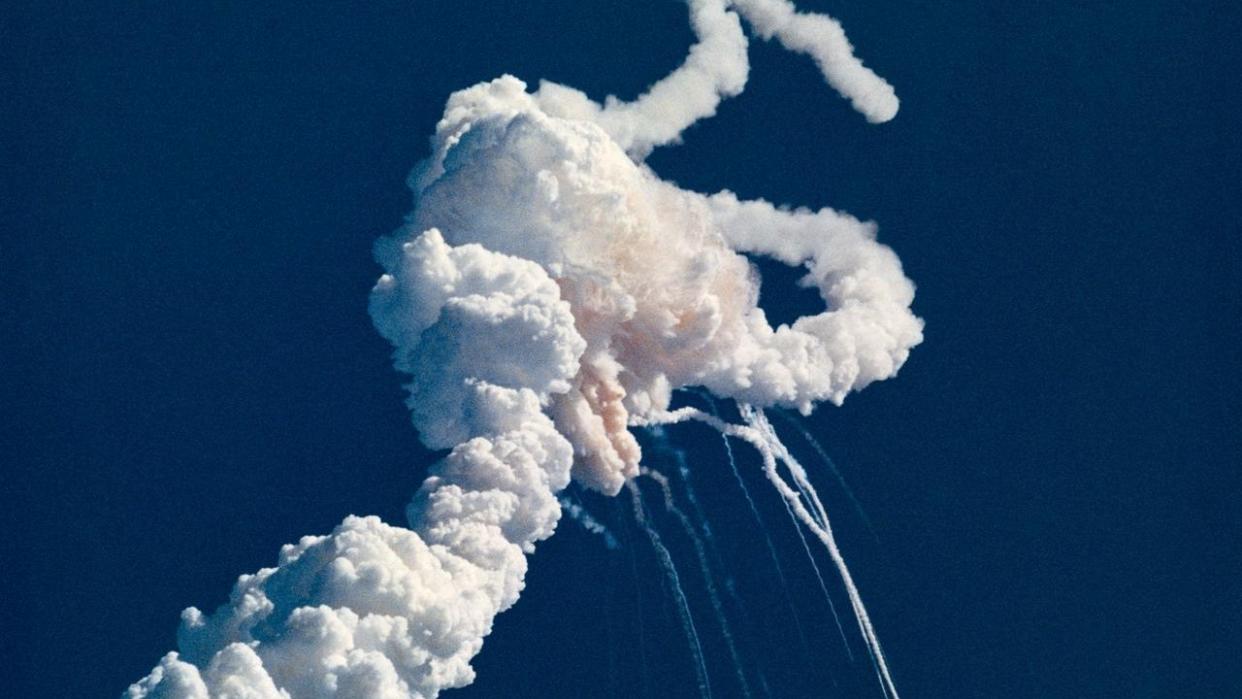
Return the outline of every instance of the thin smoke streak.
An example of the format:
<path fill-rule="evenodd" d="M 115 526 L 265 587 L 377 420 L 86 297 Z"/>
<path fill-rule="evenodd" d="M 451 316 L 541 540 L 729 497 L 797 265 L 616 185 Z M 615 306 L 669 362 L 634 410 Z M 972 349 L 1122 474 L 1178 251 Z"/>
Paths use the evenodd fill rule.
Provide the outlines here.
<path fill-rule="evenodd" d="M 830 612 L 850 661 L 854 660 L 852 649 L 846 635 L 838 613 L 820 569 L 800 524 L 789 503 L 782 499 L 783 504 L 787 512 L 798 538 L 802 545 L 809 563 L 813 571 L 825 600 L 829 606 Z"/>
<path fill-rule="evenodd" d="M 834 602 L 818 565 L 797 519 L 788 503 L 781 500 L 789 516 L 805 552 L 809 563 L 815 575 L 843 644 L 850 662 L 854 660 L 852 648 L 846 635 Z M 745 494 L 755 517 L 762 524 L 757 512 L 734 461 L 731 447 L 728 443 L 728 435 L 722 435 L 734 474 Z M 763 531 L 779 573 L 779 563 L 776 558 L 775 549 L 765 529 Z M 715 417 L 720 418 L 714 401 L 708 395 L 708 402 Z M 806 492 L 800 490 L 804 497 Z"/>
<path fill-rule="evenodd" d="M 816 491 L 805 477 L 805 473 L 780 441 L 761 411 L 746 405 L 740 405 L 741 412 L 752 428 L 757 427 L 761 439 L 766 439 L 764 454 L 765 472 L 794 508 L 800 517 L 824 543 L 847 589 L 857 622 L 865 639 L 882 686 L 893 699 L 898 699 L 898 695 L 873 626 L 851 574 L 837 545 L 826 513 Z M 817 529 L 803 502 L 780 476 L 777 469 L 777 454 L 784 455 L 786 465 L 796 480 L 802 480 L 801 486 L 812 495 L 811 501 L 819 512 L 823 526 Z"/>
<path fill-rule="evenodd" d="M 637 601 L 636 612 L 636 618 L 638 629 L 638 645 L 640 665 L 640 678 L 643 698 L 650 696 L 648 663 L 645 638 L 645 626 L 643 614 L 644 606 L 640 579 L 638 573 L 636 549 L 630 536 L 630 529 L 627 525 L 622 527 L 626 537 L 626 546 L 631 566 L 631 577 Z M 614 508 L 618 507 L 617 502 L 614 498 Z M 621 518 L 624 524 L 624 518 Z"/>
<path fill-rule="evenodd" d="M 695 626 L 688 602 L 672 557 L 668 550 L 664 545 L 659 534 L 646 516 L 640 490 L 632 479 L 625 484 L 631 494 L 635 518 L 645 531 L 660 562 L 670 586 L 690 648 L 698 679 L 701 697 L 708 699 L 712 696 L 709 677 L 699 636 Z"/>
<path fill-rule="evenodd" d="M 866 641 L 878 677 L 887 697 L 895 699 L 899 697 L 872 623 L 853 578 L 837 545 L 830 526 L 820 527 L 807 508 L 798 492 L 781 477 L 777 470 L 778 453 L 785 451 L 779 441 L 763 429 L 764 422 L 748 404 L 739 404 L 739 408 L 746 425 L 733 425 L 695 408 L 687 407 L 659 413 L 646 418 L 635 418 L 634 424 L 644 426 L 655 424 L 674 424 L 687 420 L 700 421 L 724 433 L 737 436 L 751 443 L 762 454 L 765 476 L 793 508 L 798 517 L 821 541 L 828 551 L 846 588 L 860 631 Z M 813 502 L 818 500 L 812 487 Z"/>
<path fill-rule="evenodd" d="M 777 409 L 772 412 L 797 431 L 804 440 L 820 458 L 821 462 L 833 476 L 836 480 L 862 522 L 877 543 L 879 543 L 879 535 L 873 524 L 856 495 L 833 460 L 819 442 L 806 427 L 784 410 Z"/>
<path fill-rule="evenodd" d="M 714 577 L 702 539 L 698 535 L 688 516 L 676 505 L 668 479 L 660 472 L 646 467 L 642 473 L 656 482 L 662 490 L 666 511 L 674 516 L 691 542 L 699 564 L 701 574 L 718 624 L 730 655 L 743 695 L 747 697 L 751 696 L 750 686 L 744 672 L 742 659 L 739 653 L 722 603 L 714 581 Z"/>
<path fill-rule="evenodd" d="M 817 493 L 807 478 L 805 471 L 781 441 L 762 411 L 747 405 L 740 405 L 740 413 L 750 426 L 756 429 L 761 439 L 765 440 L 764 461 L 769 478 L 784 493 L 793 494 L 787 483 L 780 477 L 777 467 L 778 459 L 785 464 L 803 496 L 810 492 L 809 502 L 818 513 L 818 518 L 809 516 L 804 499 L 795 497 L 789 500 L 800 517 L 811 527 L 811 520 L 815 520 L 821 525 L 819 530 L 812 529 L 825 544 L 847 588 L 855 616 L 865 640 L 876 672 L 884 689 L 896 699 L 896 690 L 870 619 L 844 560 L 835 541 L 826 511 Z"/>
<path fill-rule="evenodd" d="M 762 536 L 777 575 L 782 591 L 801 641 L 803 651 L 810 657 L 810 648 L 800 619 L 800 615 L 790 593 L 787 580 L 769 531 L 762 518 L 737 465 L 735 456 L 728 435 L 721 433 L 721 437 L 731 472 L 743 495 L 750 511 Z M 715 399 L 703 392 L 713 416 L 720 420 Z"/>
<path fill-rule="evenodd" d="M 716 542 L 716 538 L 705 511 L 699 501 L 692 483 L 691 472 L 687 462 L 685 450 L 672 445 L 666 433 L 660 428 L 653 431 L 660 453 L 670 454 L 675 461 L 687 499 L 695 515 L 695 523 L 705 542 L 708 554 L 722 572 L 725 589 L 733 603 L 741 610 L 745 608 L 737 594 L 736 583 L 727 566 Z"/>
<path fill-rule="evenodd" d="M 564 513 L 581 526 L 583 530 L 598 537 L 604 541 L 605 547 L 611 550 L 619 549 L 619 544 L 612 532 L 601 522 L 587 511 L 584 505 L 570 498 L 566 495 L 562 495 L 557 499 Z"/>

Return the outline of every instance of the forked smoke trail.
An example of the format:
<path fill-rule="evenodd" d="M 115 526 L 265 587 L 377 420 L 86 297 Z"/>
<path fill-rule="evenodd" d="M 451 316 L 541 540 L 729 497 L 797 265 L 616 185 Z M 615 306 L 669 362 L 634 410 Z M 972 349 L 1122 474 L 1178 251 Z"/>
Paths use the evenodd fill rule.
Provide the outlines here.
<path fill-rule="evenodd" d="M 802 481 L 794 478 L 794 486 L 804 501 L 810 504 L 809 510 L 816 523 L 822 527 L 825 523 L 824 517 L 821 514 L 819 508 L 815 507 L 810 494 L 804 486 Z M 784 462 L 782 453 L 778 449 L 777 453 L 778 461 Z"/>
<path fill-rule="evenodd" d="M 721 438 L 731 472 L 743 495 L 754 520 L 762 535 L 782 589 L 782 593 L 789 605 L 792 618 L 804 648 L 809 649 L 797 609 L 791 598 L 787 581 L 772 539 L 737 465 L 735 456 L 727 434 L 722 433 Z M 707 400 L 713 416 L 720 420 L 715 400 L 708 395 Z M 792 510 L 789 517 L 793 518 Z"/>
<path fill-rule="evenodd" d="M 898 105 L 887 84 L 861 64 L 833 19 L 797 13 L 786 0 L 687 0 L 696 41 L 684 63 L 632 102 L 609 98 L 598 104 L 571 87 L 545 82 L 535 91 L 508 75 L 451 94 L 431 139 L 429 156 L 409 176 L 414 205 L 401 229 L 375 243 L 374 256 L 384 271 L 372 291 L 369 310 L 376 328 L 393 346 L 393 366 L 408 377 L 408 407 L 423 444 L 450 454 L 434 466 L 406 511 L 409 529 L 352 516 L 327 535 L 284 547 L 274 567 L 240 577 L 229 600 L 209 615 L 193 607 L 183 612 L 177 647 L 125 694 L 130 699 L 423 699 L 474 681 L 473 660 L 498 615 L 517 601 L 535 544 L 553 533 L 562 511 L 556 496 L 571 480 L 612 496 L 638 475 L 642 449 L 628 426 L 666 419 L 673 390 L 694 386 L 757 408 L 796 408 L 803 413 L 896 374 L 922 336 L 922 322 L 910 311 L 915 289 L 893 251 L 875 240 L 876 226 L 832 209 L 792 209 L 723 192 L 705 196 L 662 180 L 642 160 L 652 149 L 678 140 L 685 129 L 744 88 L 749 69 L 743 25 L 815 60 L 827 80 L 873 122 L 890 118 Z M 728 428 L 761 447 L 768 474 L 797 515 L 829 547 L 889 690 L 888 670 L 810 482 L 756 416 L 752 424 Z M 805 284 L 818 290 L 825 310 L 773 328 L 758 303 L 759 278 L 745 254 L 759 254 L 806 270 Z M 780 457 L 812 510 L 775 470 Z"/>
<path fill-rule="evenodd" d="M 632 479 L 626 485 L 631 495 L 635 518 L 648 537 L 664 572 L 675 601 L 684 632 L 687 638 L 695 665 L 700 693 L 703 697 L 711 698 L 710 680 L 700 640 L 680 578 L 670 553 L 663 543 L 659 535 L 646 516 L 640 490 Z"/>
<path fill-rule="evenodd" d="M 545 80 L 535 95 L 544 111 L 554 116 L 593 121 L 605 129 L 619 146 L 641 158 L 656 147 L 677 141 L 684 130 L 700 119 L 714 115 L 721 100 L 741 93 L 748 79 L 747 41 L 735 10 L 765 39 L 774 38 L 788 49 L 811 56 L 829 84 L 850 101 L 852 106 L 874 124 L 891 120 L 900 106 L 893 87 L 860 62 L 839 23 L 824 15 L 799 13 L 788 0 L 688 0 L 692 27 L 698 39 L 684 64 L 629 103 L 611 96 L 601 104 L 591 101 L 583 92 Z"/>
<path fill-rule="evenodd" d="M 848 657 L 853 661 L 853 652 L 845 633 L 837 610 L 821 571 L 802 530 L 798 520 L 789 504 L 782 497 L 782 502 L 798 537 L 826 601 L 835 625 L 840 635 Z M 734 477 L 742 489 L 751 511 L 763 534 L 786 598 L 789 599 L 788 588 L 775 548 L 738 469 L 728 434 L 721 433 L 721 437 L 725 446 L 727 458 Z M 806 641 L 796 609 L 790 599 L 790 605 L 798 632 L 805 646 Z M 713 417 L 720 419 L 715 402 L 709 395 L 706 399 Z"/>
<path fill-rule="evenodd" d="M 777 460 L 785 465 L 799 493 L 815 521 L 831 536 L 831 528 L 828 517 L 827 511 L 801 463 L 793 457 L 787 446 L 783 443 L 763 411 L 743 404 L 740 408 L 740 414 L 747 423 L 758 430 L 769 446 Z M 867 646 L 878 674 L 882 674 L 877 659 L 879 649 L 878 645 L 874 648 Z M 829 597 L 829 603 L 839 630 L 841 629 L 840 621 L 836 614 L 835 606 Z M 812 564 L 818 572 L 818 567 L 812 559 Z M 856 605 L 862 605 L 860 599 Z M 820 581 L 822 587 L 823 581 L 821 576 Z M 843 559 L 839 566 L 844 564 Z"/>
<path fill-rule="evenodd" d="M 740 471 L 728 435 L 721 433 L 721 438 L 732 475 L 743 494 L 756 525 L 762 535 L 775 570 L 782 594 L 789 608 L 791 617 L 803 649 L 807 657 L 811 656 L 810 649 L 797 607 L 793 601 L 787 581 L 774 544 Z M 719 419 L 719 412 L 714 398 L 709 394 L 703 394 L 713 416 Z M 770 692 L 760 667 L 758 674 L 765 693 L 770 696 Z M 809 547 L 794 521 L 796 530 L 803 541 L 804 547 L 810 557 Z M 818 569 L 812 557 L 811 562 L 818 576 Z M 786 508 L 792 520 L 794 516 L 786 503 Z M 847 643 L 846 648 L 852 660 L 852 654 Z M 835 607 L 831 608 L 835 619 Z"/>
<path fill-rule="evenodd" d="M 653 479 L 661 489 L 666 510 L 676 518 L 688 538 L 692 543 L 712 608 L 730 656 L 743 696 L 751 697 L 750 686 L 745 674 L 743 661 L 735 642 L 722 601 L 716 587 L 715 580 L 703 542 L 688 516 L 676 505 L 668 479 L 661 472 L 645 467 L 641 474 Z"/>
<path fill-rule="evenodd" d="M 780 439 L 763 412 L 747 406 L 741 406 L 740 413 L 746 422 L 757 429 L 771 447 L 778 461 L 786 465 L 796 488 L 816 522 L 822 528 L 828 528 L 827 512 L 800 462 L 796 460 Z"/>
<path fill-rule="evenodd" d="M 846 588 L 860 630 L 876 664 L 876 670 L 887 695 L 896 699 L 898 695 L 872 623 L 848 568 L 835 541 L 830 525 L 821 527 L 808 510 L 800 494 L 781 477 L 777 468 L 778 456 L 786 451 L 760 413 L 747 404 L 739 404 L 746 425 L 736 425 L 725 422 L 696 408 L 688 407 L 672 411 L 666 411 L 648 418 L 635 420 L 635 425 L 662 424 L 674 424 L 687 420 L 696 420 L 712 426 L 724 434 L 736 436 L 750 442 L 762 455 L 766 476 L 790 505 L 804 525 L 816 535 L 826 547 Z M 814 502 L 819 500 L 811 487 Z"/>
<path fill-rule="evenodd" d="M 809 430 L 797 420 L 782 410 L 776 410 L 775 412 L 780 418 L 797 431 L 816 454 L 827 469 L 834 477 L 859 517 L 873 537 L 878 541 L 878 535 L 872 523 L 853 490 L 849 485 L 831 457 Z"/>
<path fill-rule="evenodd" d="M 786 510 L 818 583 L 822 593 L 829 607 L 830 613 L 841 638 L 843 645 L 850 660 L 853 661 L 853 652 L 846 635 L 834 602 L 828 589 L 819 566 L 811 549 L 798 519 L 789 503 L 782 498 L 782 502 Z"/>
<path fill-rule="evenodd" d="M 761 410 L 757 410 L 748 405 L 742 405 L 740 411 L 751 427 L 756 427 L 761 438 L 765 440 L 767 447 L 764 451 L 765 469 L 770 479 L 793 505 L 796 512 L 810 526 L 812 519 L 802 501 L 788 498 L 793 492 L 780 477 L 776 466 L 777 458 L 781 458 L 799 486 L 799 493 L 810 493 L 810 502 L 817 513 L 821 528 L 816 532 L 827 548 L 847 589 L 853 609 L 877 673 L 887 693 L 897 699 L 897 693 L 884 655 L 867 612 L 852 577 L 835 541 L 827 514 L 816 491 L 806 478 L 805 472 L 778 437 Z"/>

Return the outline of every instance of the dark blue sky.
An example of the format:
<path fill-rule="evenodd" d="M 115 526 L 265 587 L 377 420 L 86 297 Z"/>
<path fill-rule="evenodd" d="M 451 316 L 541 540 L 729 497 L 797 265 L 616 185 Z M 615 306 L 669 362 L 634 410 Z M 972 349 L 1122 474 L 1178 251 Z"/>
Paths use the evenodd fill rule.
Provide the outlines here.
<path fill-rule="evenodd" d="M 748 91 L 648 162 L 684 187 L 814 206 L 830 205 L 876 221 L 920 287 L 915 310 L 927 320 L 926 340 L 900 375 L 810 419 L 874 524 L 874 538 L 822 468 L 816 475 L 905 697 L 1242 697 L 1240 311 L 1239 11 L 1229 2 L 921 3 L 800 0 L 800 7 L 837 15 L 866 61 L 898 88 L 903 110 L 891 124 L 870 127 L 822 83 L 810 61 L 756 41 Z M 328 530 L 349 512 L 398 521 L 429 460 L 410 426 L 384 341 L 370 328 L 365 297 L 377 273 L 369 244 L 398 225 L 411 203 L 404 182 L 451 91 L 506 72 L 628 98 L 680 62 L 691 40 L 682 4 L 668 0 L 461 1 L 306 6 L 299 4 L 47 2 L 8 10 L 0 21 L 4 134 L 2 375 L 6 587 L 2 625 L 6 696 L 115 696 L 170 650 L 180 608 L 221 604 L 237 575 L 273 563 L 280 544 Z M 586 495 L 587 506 L 616 529 L 624 548 L 611 553 L 570 521 L 534 556 L 527 592 L 486 642 L 472 696 L 680 696 L 693 691 L 694 674 L 654 558 L 619 504 Z M 712 435 L 687 427 L 674 436 L 695 453 L 692 478 L 745 608 L 732 618 L 754 682 L 761 671 L 775 696 L 880 696 L 864 662 L 849 663 L 791 528 L 748 454 L 742 463 L 787 571 L 789 604 Z M 703 632 L 718 697 L 737 692 L 689 547 L 671 519 L 661 518 Z M 780 309 L 799 300 L 786 275 L 765 286 L 765 306 Z"/>

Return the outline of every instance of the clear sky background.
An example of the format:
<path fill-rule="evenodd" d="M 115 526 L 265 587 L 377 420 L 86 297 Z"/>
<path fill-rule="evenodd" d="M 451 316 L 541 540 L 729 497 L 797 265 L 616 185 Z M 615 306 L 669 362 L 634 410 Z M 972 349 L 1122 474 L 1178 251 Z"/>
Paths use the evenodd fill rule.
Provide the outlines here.
<path fill-rule="evenodd" d="M 903 110 L 891 124 L 870 127 L 823 83 L 810 61 L 756 40 L 747 92 L 648 161 L 659 174 L 689 188 L 848 211 L 875 220 L 919 287 L 914 309 L 927 320 L 926 341 L 898 376 L 806 421 L 834 457 L 874 527 L 874 535 L 822 467 L 815 474 L 905 697 L 1242 697 L 1240 314 L 1240 12 L 1227 2 L 798 2 L 839 17 L 864 60 L 897 87 Z M 0 635 L 4 696 L 114 697 L 170 650 L 180 609 L 221 604 L 237 575 L 273 564 L 279 545 L 331 529 L 345 514 L 377 514 L 395 523 L 433 456 L 418 445 L 384 341 L 370 328 L 365 296 L 378 273 L 369 246 L 412 206 L 404 182 L 451 91 L 508 72 L 531 82 L 544 76 L 589 92 L 632 97 L 681 61 L 691 41 L 683 6 L 671 0 L 442 1 L 321 4 L 47 2 L 6 9 L 0 21 L 4 180 L 0 250 L 4 587 Z M 623 542 L 614 552 L 569 520 L 535 555 L 523 600 L 500 618 L 476 663 L 480 680 L 455 696 L 686 696 L 695 676 L 656 562 L 619 502 L 578 494 Z M 748 454 L 742 463 L 789 579 L 783 592 L 714 435 L 683 427 L 673 437 L 691 451 L 692 479 L 743 607 L 731 616 L 753 683 L 761 672 L 775 696 L 880 696 L 864 660 L 850 662 L 785 515 Z M 671 519 L 661 518 L 702 632 L 718 697 L 738 693 L 690 548 Z M 807 300 L 786 275 L 771 275 L 762 301 L 778 318 Z"/>

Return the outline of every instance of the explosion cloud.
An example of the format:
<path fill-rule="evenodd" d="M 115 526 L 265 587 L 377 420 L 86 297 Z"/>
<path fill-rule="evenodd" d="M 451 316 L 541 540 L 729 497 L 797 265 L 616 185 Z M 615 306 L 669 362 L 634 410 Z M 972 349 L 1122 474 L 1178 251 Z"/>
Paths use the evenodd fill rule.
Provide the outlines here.
<path fill-rule="evenodd" d="M 813 58 L 828 81 L 871 122 L 892 119 L 898 103 L 891 87 L 856 60 L 839 24 L 824 16 L 800 14 L 785 0 L 689 0 L 691 23 L 698 39 L 685 62 L 632 103 L 609 98 L 600 105 L 573 88 L 546 82 L 534 90 L 510 75 L 452 94 L 431 140 L 432 154 L 409 177 L 415 205 L 403 228 L 376 244 L 375 255 L 385 271 L 372 292 L 370 311 L 377 330 L 393 344 L 395 368 L 410 376 L 408 401 L 414 424 L 427 447 L 452 450 L 431 472 L 408 508 L 409 529 L 351 516 L 329 534 L 283 547 L 277 565 L 240 578 L 228 602 L 209 616 L 192 607 L 183 613 L 176 651 L 126 692 L 128 698 L 426 698 L 473 681 L 471 663 L 497 615 L 517 601 L 534 544 L 552 534 L 562 511 L 557 495 L 572 479 L 611 496 L 639 474 L 643 454 L 629 426 L 675 421 L 689 415 L 667 412 L 673 390 L 697 386 L 744 405 L 751 427 L 718 426 L 757 444 L 771 465 L 782 457 L 760 409 L 772 405 L 804 411 L 895 374 L 921 337 L 922 322 L 909 311 L 915 290 L 892 251 L 875 241 L 875 226 L 831 210 L 791 210 L 721 192 L 707 197 L 661 180 L 642 159 L 744 88 L 748 71 L 743 19 L 760 35 Z M 758 305 L 759 276 L 743 253 L 766 256 L 806 270 L 804 283 L 818 290 L 826 310 L 774 328 Z M 887 691 L 895 695 L 872 631 L 817 501 L 798 514 L 829 547 L 848 583 L 859 624 L 878 659 Z"/>

